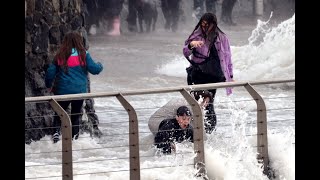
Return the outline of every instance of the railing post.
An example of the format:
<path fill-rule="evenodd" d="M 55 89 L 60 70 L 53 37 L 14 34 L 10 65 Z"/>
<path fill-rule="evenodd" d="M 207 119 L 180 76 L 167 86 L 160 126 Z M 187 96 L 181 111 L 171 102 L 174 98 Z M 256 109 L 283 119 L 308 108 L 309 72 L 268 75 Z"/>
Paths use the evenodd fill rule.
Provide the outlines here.
<path fill-rule="evenodd" d="M 190 105 L 192 109 L 193 113 L 194 123 L 193 122 L 194 128 L 193 126 L 194 146 L 194 152 L 198 154 L 197 155 L 194 160 L 194 163 L 195 167 L 198 171 L 197 177 L 198 176 L 206 177 L 205 161 L 204 154 L 204 140 L 203 136 L 204 130 L 204 126 L 202 110 L 199 104 L 198 103 L 191 95 L 186 89 L 179 91 Z"/>
<path fill-rule="evenodd" d="M 62 179 L 65 180 L 73 180 L 73 170 L 72 151 L 72 127 L 70 119 L 68 115 L 65 110 L 61 107 L 55 99 L 51 99 L 49 102 L 55 112 L 59 115 L 61 122 L 62 143 Z"/>
<path fill-rule="evenodd" d="M 264 167 L 263 173 L 267 175 L 269 174 L 269 166 L 268 147 L 267 127 L 267 122 L 266 107 L 263 99 L 253 87 L 248 83 L 244 86 L 255 101 L 257 105 L 257 145 L 258 155 L 257 160 L 262 159 Z"/>
<path fill-rule="evenodd" d="M 135 110 L 124 97 L 121 93 L 116 96 L 116 98 L 117 98 L 128 113 L 129 117 L 129 146 L 130 166 L 130 180 L 140 180 L 140 164 L 139 145 L 139 133 L 137 115 Z"/>

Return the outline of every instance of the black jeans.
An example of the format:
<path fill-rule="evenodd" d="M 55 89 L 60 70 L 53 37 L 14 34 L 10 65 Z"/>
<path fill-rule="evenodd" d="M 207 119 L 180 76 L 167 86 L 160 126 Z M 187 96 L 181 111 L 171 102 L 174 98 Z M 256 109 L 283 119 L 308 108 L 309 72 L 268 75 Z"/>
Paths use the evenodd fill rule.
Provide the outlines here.
<path fill-rule="evenodd" d="M 79 134 L 80 124 L 80 119 L 82 110 L 83 102 L 85 100 L 74 100 L 70 101 L 60 101 L 58 102 L 61 107 L 66 111 L 71 102 L 71 118 L 70 116 L 72 127 L 72 138 L 73 138 L 77 139 Z M 55 132 L 59 132 L 60 133 L 61 126 L 61 122 L 60 118 L 56 113 L 56 116 L 54 116 L 53 126 L 56 127 Z"/>
<path fill-rule="evenodd" d="M 212 133 L 212 132 L 215 128 L 217 121 L 217 120 L 214 108 L 214 102 L 216 91 L 216 89 L 208 89 L 212 94 L 212 99 L 206 108 L 206 117 L 204 122 L 206 133 Z M 203 84 L 212 83 L 225 82 L 225 77 L 217 77 L 201 72 L 201 70 L 196 68 L 196 70 L 193 70 L 190 75 L 192 76 L 188 77 L 193 84 Z"/>

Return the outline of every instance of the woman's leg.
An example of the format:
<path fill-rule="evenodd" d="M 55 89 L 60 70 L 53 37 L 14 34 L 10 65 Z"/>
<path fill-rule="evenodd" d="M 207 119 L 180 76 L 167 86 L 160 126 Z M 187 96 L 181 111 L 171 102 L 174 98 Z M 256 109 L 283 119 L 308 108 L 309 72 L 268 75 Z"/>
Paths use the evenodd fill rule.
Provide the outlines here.
<path fill-rule="evenodd" d="M 212 132 L 215 128 L 217 120 L 214 108 L 214 100 L 216 92 L 216 89 L 211 89 L 209 90 L 212 94 L 212 99 L 206 108 L 206 112 L 205 127 L 206 133 L 211 134 Z"/>
<path fill-rule="evenodd" d="M 217 121 L 216 112 L 215 114 L 214 106 L 214 102 L 216 91 L 216 89 L 208 89 L 212 94 L 212 99 L 206 108 L 206 117 L 204 122 L 205 126 L 206 133 L 212 133 L 212 132 L 215 128 Z M 224 77 L 220 77 L 218 78 L 210 76 L 210 75 L 199 72 L 195 72 L 193 75 L 193 80 L 194 84 L 202 84 L 213 83 L 224 82 L 225 80 L 225 78 Z"/>
<path fill-rule="evenodd" d="M 216 92 L 217 89 L 209 89 L 209 90 L 212 94 L 212 103 L 210 103 L 207 107 L 207 112 L 209 117 L 208 120 L 208 126 L 206 130 L 206 132 L 210 134 L 214 129 L 215 131 L 216 122 L 217 124 L 217 119 L 216 114 L 214 108 L 214 103 Z M 224 76 L 220 77 L 216 77 L 210 78 L 209 83 L 214 83 L 225 82 L 226 80 Z"/>

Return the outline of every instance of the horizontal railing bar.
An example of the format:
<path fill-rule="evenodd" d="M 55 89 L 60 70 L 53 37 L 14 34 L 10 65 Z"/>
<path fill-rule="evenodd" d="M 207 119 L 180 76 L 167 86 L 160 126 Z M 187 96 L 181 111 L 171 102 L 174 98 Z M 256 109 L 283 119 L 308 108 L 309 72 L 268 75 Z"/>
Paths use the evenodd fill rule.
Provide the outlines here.
<path fill-rule="evenodd" d="M 63 100 L 68 100 L 87 99 L 99 97 L 108 97 L 115 96 L 121 94 L 124 96 L 129 95 L 143 95 L 147 94 L 166 93 L 181 91 L 184 89 L 188 90 L 192 90 L 215 89 L 219 88 L 232 87 L 243 86 L 247 84 L 256 85 L 270 84 L 295 82 L 295 79 L 277 79 L 279 80 L 275 80 L 253 81 L 238 81 L 228 82 L 214 83 L 195 85 L 190 85 L 173 87 L 169 87 L 150 89 L 135 90 L 131 90 L 120 92 L 103 92 L 91 93 L 73 94 L 65 95 L 45 96 L 29 97 L 25 97 L 25 102 L 45 102 L 55 98 L 56 101 Z"/>

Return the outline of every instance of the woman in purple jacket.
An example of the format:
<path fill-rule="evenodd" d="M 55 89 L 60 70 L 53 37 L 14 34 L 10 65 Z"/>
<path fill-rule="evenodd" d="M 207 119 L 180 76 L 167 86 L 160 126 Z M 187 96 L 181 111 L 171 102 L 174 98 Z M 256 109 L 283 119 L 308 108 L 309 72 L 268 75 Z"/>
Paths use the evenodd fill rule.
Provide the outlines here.
<path fill-rule="evenodd" d="M 217 25 L 217 20 L 216 16 L 212 13 L 205 13 L 201 18 L 193 31 L 186 41 L 183 49 L 183 53 L 186 58 L 191 64 L 187 69 L 188 76 L 187 77 L 187 81 L 189 85 L 196 84 L 216 83 L 221 82 L 226 82 L 233 81 L 233 71 L 229 41 L 226 35 L 220 29 Z M 211 102 L 209 106 L 207 106 L 207 110 L 213 112 L 212 122 L 208 124 L 205 128 L 207 133 L 211 133 L 215 129 L 216 119 L 215 113 L 213 105 L 214 99 L 216 93 L 216 89 L 211 89 L 208 91 L 212 92 L 213 97 Z M 230 95 L 232 93 L 232 89 L 229 87 L 225 89 L 227 90 L 227 95 Z"/>

